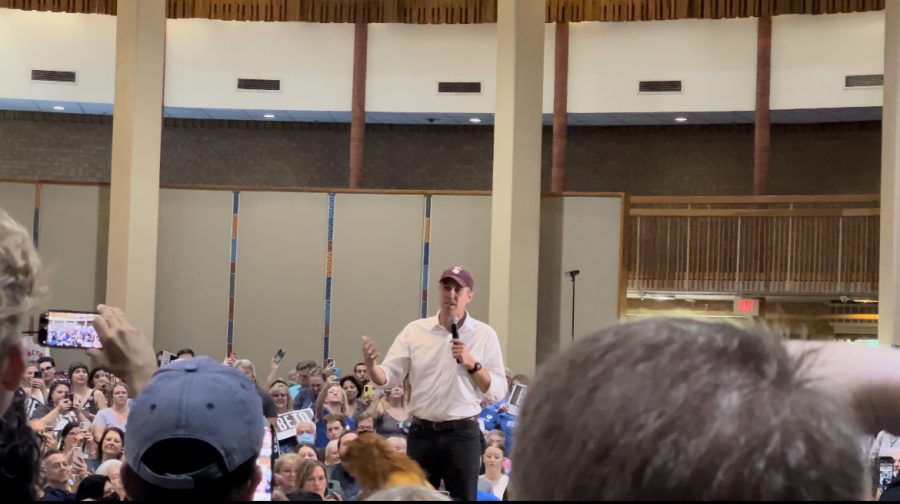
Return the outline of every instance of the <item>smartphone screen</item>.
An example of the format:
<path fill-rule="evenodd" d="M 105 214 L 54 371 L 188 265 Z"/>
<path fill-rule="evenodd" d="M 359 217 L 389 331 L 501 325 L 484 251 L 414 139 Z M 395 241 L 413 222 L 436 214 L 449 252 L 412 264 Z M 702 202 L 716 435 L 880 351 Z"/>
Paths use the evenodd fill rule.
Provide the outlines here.
<path fill-rule="evenodd" d="M 36 370 L 34 373 L 33 377 L 36 379 L 43 379 L 43 371 L 39 370 Z"/>
<path fill-rule="evenodd" d="M 285 354 L 285 352 L 283 349 L 279 349 L 276 353 L 273 359 L 274 359 L 275 363 L 280 364 Z"/>
<path fill-rule="evenodd" d="M 272 501 L 274 458 L 274 429 L 270 423 L 266 420 L 265 425 L 262 445 L 257 458 L 257 465 L 261 471 L 262 477 L 259 484 L 255 489 L 253 501 Z"/>
<path fill-rule="evenodd" d="M 92 349 L 102 347 L 99 337 L 94 326 L 94 321 L 97 315 L 93 312 L 85 312 L 53 310 L 41 314 L 40 318 L 38 338 L 38 343 L 43 346 L 54 348 Z"/>
<path fill-rule="evenodd" d="M 882 488 L 885 489 L 889 486 L 894 477 L 893 474 L 893 459 L 890 457 L 880 457 L 879 478 L 879 483 Z"/>
<path fill-rule="evenodd" d="M 326 367 L 334 368 L 336 364 L 335 363 L 335 359 L 331 358 L 329 358 L 325 360 Z"/>

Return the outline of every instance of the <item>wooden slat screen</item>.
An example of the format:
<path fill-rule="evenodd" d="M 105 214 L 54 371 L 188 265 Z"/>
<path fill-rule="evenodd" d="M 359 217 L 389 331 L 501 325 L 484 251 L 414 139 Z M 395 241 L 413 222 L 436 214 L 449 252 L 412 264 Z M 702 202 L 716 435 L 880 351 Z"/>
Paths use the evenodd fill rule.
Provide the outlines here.
<path fill-rule="evenodd" d="M 831 295 L 876 293 L 878 289 L 879 218 L 872 202 L 803 203 L 804 208 L 794 210 L 791 203 L 774 215 L 762 207 L 754 217 L 753 209 L 743 208 L 731 215 L 723 215 L 721 210 L 699 209 L 697 204 L 687 205 L 696 213 L 684 216 L 683 205 L 660 205 L 676 215 L 643 215 L 633 207 L 630 226 L 629 289 L 633 291 L 667 291 L 787 294 L 797 293 Z M 821 216 L 813 212 L 815 205 L 822 207 Z M 843 208 L 844 212 L 834 212 L 836 206 Z"/>
<path fill-rule="evenodd" d="M 363 21 L 375 23 L 440 24 L 495 23 L 497 15 L 497 0 L 166 0 L 168 18 L 200 18 L 251 21 L 291 21 L 356 23 Z M 546 22 L 673 20 L 691 18 L 714 19 L 786 14 L 823 14 L 883 10 L 885 0 L 547 0 Z M 57 12 L 90 13 L 116 15 L 116 0 L 0 0 L 0 7 Z"/>

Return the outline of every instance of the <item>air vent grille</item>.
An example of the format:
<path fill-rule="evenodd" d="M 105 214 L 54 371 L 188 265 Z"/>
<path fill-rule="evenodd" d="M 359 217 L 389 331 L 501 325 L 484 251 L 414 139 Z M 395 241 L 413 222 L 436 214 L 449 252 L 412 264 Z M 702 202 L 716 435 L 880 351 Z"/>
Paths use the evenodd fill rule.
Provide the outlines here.
<path fill-rule="evenodd" d="M 481 94 L 481 82 L 438 82 L 438 93 L 464 94 Z"/>
<path fill-rule="evenodd" d="M 678 80 L 674 80 L 672 81 L 639 81 L 639 93 L 680 93 L 682 90 L 682 81 Z"/>
<path fill-rule="evenodd" d="M 878 87 L 883 86 L 883 82 L 884 78 L 883 74 L 868 74 L 864 75 L 851 75 L 845 76 L 845 88 L 870 87 Z"/>
<path fill-rule="evenodd" d="M 31 70 L 31 81 L 54 82 L 61 82 L 76 83 L 76 73 L 72 71 L 41 70 Z"/>
<path fill-rule="evenodd" d="M 248 79 L 238 78 L 238 89 L 249 90 L 276 91 L 280 91 L 280 80 L 262 79 Z"/>

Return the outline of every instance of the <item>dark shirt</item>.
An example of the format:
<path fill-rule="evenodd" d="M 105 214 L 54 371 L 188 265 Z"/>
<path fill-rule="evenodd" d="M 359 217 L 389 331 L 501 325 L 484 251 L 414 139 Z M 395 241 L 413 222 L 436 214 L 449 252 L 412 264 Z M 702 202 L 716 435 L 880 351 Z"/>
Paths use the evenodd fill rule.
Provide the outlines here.
<path fill-rule="evenodd" d="M 275 405 L 273 400 L 270 395 L 257 388 L 257 391 L 262 401 L 263 414 L 265 418 L 278 418 L 277 409 Z"/>
<path fill-rule="evenodd" d="M 53 487 L 48 486 L 44 488 L 44 495 L 41 501 L 75 501 L 75 494 L 62 489 L 58 489 Z"/>
<path fill-rule="evenodd" d="M 340 463 L 334 466 L 330 479 L 340 483 L 343 500 L 353 500 L 359 492 L 359 489 L 357 483 L 353 477 Z"/>
<path fill-rule="evenodd" d="M 900 475 L 896 476 L 891 482 L 884 491 L 882 495 L 879 500 L 882 501 L 900 501 Z"/>
<path fill-rule="evenodd" d="M 301 388 L 297 395 L 294 399 L 293 404 L 293 410 L 301 410 L 310 408 L 314 408 L 316 398 L 311 389 L 307 388 Z"/>

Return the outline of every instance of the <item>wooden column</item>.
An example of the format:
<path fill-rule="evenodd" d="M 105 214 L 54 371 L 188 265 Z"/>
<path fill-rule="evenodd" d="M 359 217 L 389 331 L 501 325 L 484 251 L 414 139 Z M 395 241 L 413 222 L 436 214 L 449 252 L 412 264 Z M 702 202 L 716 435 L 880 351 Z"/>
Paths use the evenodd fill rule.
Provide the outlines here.
<path fill-rule="evenodd" d="M 116 50 L 114 114 L 112 137 L 111 171 L 106 303 L 121 307 L 127 314 L 133 325 L 152 337 L 154 331 L 156 284 L 156 272 L 161 140 L 162 131 L 166 18 L 164 2 L 136 0 L 119 0 L 116 21 Z"/>
<path fill-rule="evenodd" d="M 554 107 L 553 114 L 553 133 L 551 179 L 551 192 L 565 192 L 567 138 L 567 93 L 568 83 L 569 23 L 561 22 L 556 24 L 555 45 Z"/>
<path fill-rule="evenodd" d="M 770 159 L 770 96 L 772 20 L 768 14 L 758 17 L 756 99 L 755 122 L 753 194 L 758 195 L 766 194 Z"/>
<path fill-rule="evenodd" d="M 499 0 L 497 30 L 497 87 L 495 117 L 492 207 L 490 293 L 489 321 L 498 334 L 507 367 L 531 375 L 536 365 L 536 354 L 540 212 L 544 30 L 545 0 Z"/>
<path fill-rule="evenodd" d="M 354 41 L 353 74 L 351 114 L 350 145 L 349 176 L 349 188 L 359 188 L 363 187 L 364 171 L 365 104 L 366 92 L 367 42 L 368 22 L 358 22 L 355 24 Z"/>
<path fill-rule="evenodd" d="M 897 313 L 900 306 L 900 234 L 896 231 L 900 222 L 900 176 L 900 2 L 893 0 L 885 2 L 885 31 L 882 139 L 879 282 L 879 307 L 878 338 L 881 345 L 900 345 L 900 318 Z"/>

